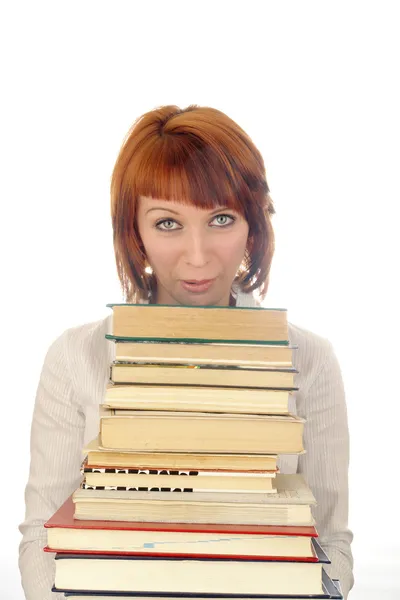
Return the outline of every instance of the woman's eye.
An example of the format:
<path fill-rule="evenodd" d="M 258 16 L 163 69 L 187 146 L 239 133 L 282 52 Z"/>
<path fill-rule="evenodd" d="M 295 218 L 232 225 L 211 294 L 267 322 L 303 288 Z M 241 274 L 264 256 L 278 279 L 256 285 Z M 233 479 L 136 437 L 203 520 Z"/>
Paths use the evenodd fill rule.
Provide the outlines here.
<path fill-rule="evenodd" d="M 234 217 L 226 214 L 220 214 L 222 215 L 217 215 L 214 220 L 215 221 L 216 221 L 218 226 L 224 226 L 232 224 L 235 220 Z"/>
<path fill-rule="evenodd" d="M 180 229 L 181 227 L 175 220 L 171 219 L 163 219 L 155 223 L 155 227 L 161 231 L 174 231 Z M 213 218 L 212 222 L 218 227 L 225 227 L 230 225 L 234 223 L 236 219 L 232 216 L 227 214 L 220 214 Z"/>
<path fill-rule="evenodd" d="M 174 230 L 176 228 L 173 226 L 178 224 L 173 220 L 168 219 L 164 219 L 156 223 L 156 227 L 161 230 L 164 231 Z"/>

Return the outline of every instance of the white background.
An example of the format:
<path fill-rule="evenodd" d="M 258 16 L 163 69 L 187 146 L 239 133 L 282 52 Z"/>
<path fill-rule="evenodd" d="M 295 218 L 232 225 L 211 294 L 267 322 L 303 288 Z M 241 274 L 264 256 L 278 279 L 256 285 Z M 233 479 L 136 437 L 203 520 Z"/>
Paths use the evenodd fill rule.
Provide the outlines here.
<path fill-rule="evenodd" d="M 1 598 L 23 599 L 17 566 L 18 526 L 24 515 L 24 487 L 28 476 L 30 420 L 41 367 L 48 345 L 66 328 L 107 316 L 106 303 L 123 301 L 115 271 L 109 213 L 109 179 L 120 144 L 132 121 L 144 112 L 162 104 L 204 104 L 223 110 L 249 132 L 265 158 L 268 179 L 276 207 L 275 224 L 277 247 L 266 306 L 288 307 L 290 321 L 331 339 L 340 361 L 346 386 L 351 438 L 351 503 L 350 524 L 353 529 L 356 585 L 351 595 L 352 600 L 393 599 L 400 597 L 399 497 L 394 494 L 398 485 L 399 385 L 398 307 L 399 211 L 399 4 L 395 2 L 226 2 L 222 1 L 176 2 L 14 2 L 2 8 L 0 31 L 2 66 L 1 121 L 2 393 L 2 540 L 0 546 Z"/>

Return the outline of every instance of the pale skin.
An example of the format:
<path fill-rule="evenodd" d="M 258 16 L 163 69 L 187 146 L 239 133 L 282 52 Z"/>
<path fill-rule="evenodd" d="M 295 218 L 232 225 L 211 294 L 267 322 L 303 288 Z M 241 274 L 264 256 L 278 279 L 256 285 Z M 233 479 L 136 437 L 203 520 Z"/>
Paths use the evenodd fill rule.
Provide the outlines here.
<path fill-rule="evenodd" d="M 249 231 L 248 222 L 237 211 L 224 207 L 209 209 L 200 208 L 193 204 L 185 204 L 169 200 L 140 196 L 137 215 L 138 230 L 143 243 L 147 259 L 157 279 L 157 292 L 156 303 L 174 305 L 202 305 L 225 306 L 229 304 L 232 283 L 244 257 Z"/>

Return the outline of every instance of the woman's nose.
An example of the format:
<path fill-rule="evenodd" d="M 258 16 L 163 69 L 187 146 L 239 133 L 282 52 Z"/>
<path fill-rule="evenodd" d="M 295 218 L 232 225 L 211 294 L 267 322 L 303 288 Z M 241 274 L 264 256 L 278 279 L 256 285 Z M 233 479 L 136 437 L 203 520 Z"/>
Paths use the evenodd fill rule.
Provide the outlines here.
<path fill-rule="evenodd" d="M 190 231 L 185 242 L 185 258 L 187 263 L 197 267 L 201 267 L 209 262 L 209 246 L 206 235 L 202 232 L 196 232 Z"/>

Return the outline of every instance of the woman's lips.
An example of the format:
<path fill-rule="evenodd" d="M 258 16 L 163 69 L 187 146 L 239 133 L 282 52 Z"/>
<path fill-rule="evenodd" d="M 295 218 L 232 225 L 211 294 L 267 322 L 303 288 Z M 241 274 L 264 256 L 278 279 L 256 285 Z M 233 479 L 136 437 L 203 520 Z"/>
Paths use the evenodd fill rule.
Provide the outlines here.
<path fill-rule="evenodd" d="M 208 290 L 216 279 L 209 279 L 207 280 L 197 280 L 180 281 L 184 289 L 193 293 L 202 293 Z"/>

